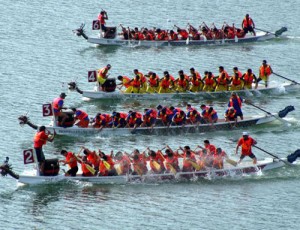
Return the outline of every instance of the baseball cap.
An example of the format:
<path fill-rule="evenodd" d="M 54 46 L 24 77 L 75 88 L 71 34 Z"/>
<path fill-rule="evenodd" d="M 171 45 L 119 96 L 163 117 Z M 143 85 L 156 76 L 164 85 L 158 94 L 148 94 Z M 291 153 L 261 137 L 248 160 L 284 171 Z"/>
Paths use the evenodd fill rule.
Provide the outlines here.
<path fill-rule="evenodd" d="M 249 135 L 248 132 L 245 131 L 241 134 L 244 136 L 248 136 Z"/>

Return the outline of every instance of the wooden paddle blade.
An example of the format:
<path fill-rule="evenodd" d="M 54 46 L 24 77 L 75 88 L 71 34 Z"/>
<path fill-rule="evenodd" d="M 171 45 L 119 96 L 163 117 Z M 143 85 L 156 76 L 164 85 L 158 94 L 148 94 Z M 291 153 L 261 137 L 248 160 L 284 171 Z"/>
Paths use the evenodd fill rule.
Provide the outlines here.
<path fill-rule="evenodd" d="M 227 158 L 226 161 L 228 163 L 234 166 L 237 166 L 237 162 L 231 159 Z"/>
<path fill-rule="evenodd" d="M 121 165 L 119 164 L 118 164 L 114 165 L 114 166 L 116 170 L 118 175 L 121 175 L 122 173 Z"/>
<path fill-rule="evenodd" d="M 109 170 L 110 170 L 111 166 L 107 161 L 103 160 L 103 163 L 106 169 Z"/>
<path fill-rule="evenodd" d="M 160 165 L 157 161 L 153 160 L 152 164 L 153 162 L 153 165 L 157 171 L 160 171 L 161 170 L 161 166 Z"/>
<path fill-rule="evenodd" d="M 86 168 L 94 175 L 95 175 L 96 171 L 93 167 L 88 164 L 85 164 Z"/>
<path fill-rule="evenodd" d="M 194 169 L 198 170 L 202 169 L 201 168 L 198 164 L 191 160 L 188 160 L 192 165 Z"/>

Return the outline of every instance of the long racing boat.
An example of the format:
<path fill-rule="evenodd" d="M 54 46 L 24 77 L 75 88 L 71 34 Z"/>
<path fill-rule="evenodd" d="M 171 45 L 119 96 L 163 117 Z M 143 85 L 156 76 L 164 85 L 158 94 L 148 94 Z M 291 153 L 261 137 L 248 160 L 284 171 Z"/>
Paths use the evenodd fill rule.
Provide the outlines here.
<path fill-rule="evenodd" d="M 228 38 L 222 39 L 214 39 L 210 40 L 206 39 L 198 40 L 191 40 L 189 37 L 185 40 L 179 40 L 175 41 L 169 40 L 165 40 L 161 41 L 157 40 L 135 40 L 131 39 L 127 40 L 119 36 L 118 36 L 116 27 L 111 27 L 112 34 L 107 38 L 104 37 L 101 31 L 100 31 L 99 35 L 94 37 L 90 37 L 85 33 L 84 28 L 84 23 L 77 29 L 72 31 L 78 36 L 82 36 L 89 43 L 104 46 L 118 46 L 137 47 L 141 46 L 142 47 L 159 47 L 194 46 L 214 46 L 238 44 L 259 42 L 260 41 L 264 41 L 277 38 L 283 38 L 282 34 L 288 29 L 285 27 L 283 27 L 278 30 L 274 32 L 257 32 L 256 36 L 246 34 L 248 35 L 242 38 L 226 39 Z"/>
<path fill-rule="evenodd" d="M 246 117 L 242 120 L 234 121 L 226 121 L 223 119 L 219 119 L 217 123 L 201 124 L 189 124 L 177 126 L 177 125 L 166 126 L 162 124 L 158 118 L 156 124 L 153 128 L 147 127 L 127 128 L 104 128 L 102 129 L 90 127 L 86 128 L 82 128 L 77 126 L 65 127 L 57 126 L 53 117 L 50 124 L 45 126 L 47 130 L 58 135 L 74 136 L 91 135 L 102 136 L 106 137 L 107 136 L 134 135 L 181 135 L 185 133 L 202 133 L 215 131 L 228 130 L 232 130 L 238 128 L 242 128 L 259 125 L 266 124 L 274 121 L 275 120 L 285 121 L 286 122 L 283 118 L 290 112 L 294 110 L 294 106 L 288 106 L 276 114 L 267 113 L 264 115 L 255 116 L 251 117 Z M 37 129 L 38 125 L 33 124 L 28 118 L 27 116 L 20 116 L 19 119 L 21 125 L 26 124 L 35 129 Z"/>
<path fill-rule="evenodd" d="M 96 85 L 93 90 L 81 90 L 75 82 L 69 82 L 69 90 L 75 90 L 79 93 L 85 98 L 107 100 L 125 100 L 129 99 L 140 100 L 156 100 L 179 99 L 193 99 L 197 98 L 210 99 L 215 99 L 223 97 L 230 96 L 234 92 L 238 93 L 240 96 L 247 97 L 259 96 L 262 94 L 267 94 L 285 92 L 292 92 L 300 90 L 300 84 L 294 82 L 288 83 L 284 83 L 280 85 L 275 86 L 271 86 L 267 88 L 261 85 L 255 90 L 253 84 L 253 89 L 247 89 L 231 91 L 207 92 L 206 91 L 194 92 L 187 91 L 187 92 L 161 93 L 124 93 L 123 91 L 117 90 L 110 92 L 100 91 Z"/>

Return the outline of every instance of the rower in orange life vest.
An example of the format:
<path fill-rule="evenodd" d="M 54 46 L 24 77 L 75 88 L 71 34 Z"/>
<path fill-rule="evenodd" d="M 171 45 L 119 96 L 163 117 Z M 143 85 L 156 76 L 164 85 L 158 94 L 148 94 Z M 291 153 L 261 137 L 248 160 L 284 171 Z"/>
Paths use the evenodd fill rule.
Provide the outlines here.
<path fill-rule="evenodd" d="M 62 150 L 61 153 L 65 158 L 65 160 L 58 161 L 64 163 L 65 166 L 67 163 L 70 169 L 65 173 L 65 176 L 70 176 L 75 177 L 77 172 L 78 172 L 77 160 L 75 154 L 71 152 L 67 152 L 66 150 Z"/>
<path fill-rule="evenodd" d="M 87 158 L 87 160 L 91 165 L 92 163 L 92 165 L 96 171 L 97 174 L 99 170 L 99 168 L 100 158 L 95 151 L 92 151 L 86 148 L 82 148 L 85 150 L 83 152 Z"/>
<path fill-rule="evenodd" d="M 218 121 L 218 117 L 217 112 L 212 108 L 214 107 L 210 107 L 207 109 L 203 110 L 201 114 L 203 119 L 205 123 L 210 123 L 212 124 L 217 122 Z"/>
<path fill-rule="evenodd" d="M 152 150 L 151 151 L 148 147 L 148 150 L 150 153 L 149 157 L 146 158 L 146 160 L 150 162 L 150 167 L 152 172 L 156 174 L 164 173 L 165 169 L 166 171 L 164 164 L 164 159 L 161 154 Z"/>
<path fill-rule="evenodd" d="M 231 96 L 228 103 L 228 107 L 232 107 L 236 110 L 236 114 L 242 121 L 243 119 L 242 104 L 243 100 L 242 98 L 238 96 L 236 92 L 232 92 Z"/>
<path fill-rule="evenodd" d="M 252 72 L 252 69 L 248 69 L 246 73 L 243 74 L 242 78 L 244 82 L 244 88 L 247 89 L 252 89 L 252 84 L 255 83 L 255 90 L 258 86 L 258 81 L 256 77 Z"/>
<path fill-rule="evenodd" d="M 108 16 L 106 11 L 102 10 L 99 14 L 98 17 L 99 22 L 100 20 L 100 26 L 101 30 L 105 33 L 107 32 L 107 27 L 104 25 L 106 24 L 105 20 L 108 20 Z M 104 36 L 105 38 L 105 35 Z"/>
<path fill-rule="evenodd" d="M 165 158 L 166 173 L 173 173 L 180 172 L 180 169 L 178 159 L 178 154 L 175 154 L 169 146 L 168 145 L 166 150 L 165 151 L 164 159 Z M 157 151 L 161 153 L 161 150 Z"/>
<path fill-rule="evenodd" d="M 142 122 L 141 127 L 150 127 L 152 130 L 155 125 L 157 119 L 157 115 L 158 115 L 156 110 L 154 109 L 144 109 L 143 120 L 143 124 Z"/>
<path fill-rule="evenodd" d="M 215 90 L 216 92 L 223 91 L 227 91 L 228 89 L 228 81 L 226 77 L 226 75 L 223 71 L 223 74 L 222 72 L 216 80 L 217 84 Z"/>
<path fill-rule="evenodd" d="M 172 110 L 166 107 L 161 107 L 163 106 L 159 105 L 157 107 L 158 112 L 158 116 L 161 120 L 163 124 L 163 125 L 168 126 L 170 126 L 172 121 L 172 119 L 174 115 Z"/>
<path fill-rule="evenodd" d="M 63 112 L 62 113 L 62 109 L 66 109 L 67 108 L 63 107 L 64 103 L 64 100 L 67 95 L 65 93 L 61 93 L 59 97 L 54 99 L 52 103 L 53 110 L 55 119 L 57 123 L 58 126 L 64 126 L 65 124 L 65 122 L 68 117 L 67 113 Z M 58 120 L 62 119 L 61 120 L 61 121 Z"/>
<path fill-rule="evenodd" d="M 188 76 L 185 74 L 184 74 L 183 70 L 179 70 L 181 71 L 178 71 L 179 77 L 177 78 L 175 82 L 176 86 L 175 90 L 178 92 L 185 92 L 189 89 L 189 85 Z"/>
<path fill-rule="evenodd" d="M 93 120 L 92 125 L 93 128 L 99 128 L 101 130 L 104 128 L 109 127 L 109 123 L 113 120 L 112 119 L 110 114 L 104 114 L 98 113 Z"/>
<path fill-rule="evenodd" d="M 246 14 L 246 15 L 242 22 L 242 26 L 241 24 L 243 31 L 244 29 L 244 33 L 247 34 L 249 32 L 253 33 L 254 36 L 256 36 L 256 34 L 254 30 L 255 26 L 254 21 L 252 19 L 249 15 L 250 14 Z"/>
<path fill-rule="evenodd" d="M 200 40 L 200 34 L 196 28 L 189 24 L 188 23 L 189 28 L 188 33 L 189 31 L 189 34 L 193 35 L 191 36 L 192 40 Z"/>
<path fill-rule="evenodd" d="M 187 39 L 189 36 L 188 32 L 184 29 L 182 29 L 178 27 L 175 25 L 173 26 L 177 28 L 177 32 L 180 36 L 180 39 L 183 40 L 187 40 Z"/>
<path fill-rule="evenodd" d="M 196 162 L 195 153 L 192 151 L 191 150 L 189 146 L 185 146 L 184 149 L 180 148 L 184 153 L 183 156 L 184 159 L 183 160 L 182 172 L 192 172 L 196 170 L 196 168 L 192 165 L 194 164 L 192 163 L 197 164 Z"/>
<path fill-rule="evenodd" d="M 80 165 L 81 163 L 82 176 L 87 177 L 96 176 L 94 175 L 89 171 L 91 170 L 88 170 L 87 165 L 90 165 L 92 168 L 92 164 L 91 163 L 87 161 L 87 156 L 83 156 L 81 159 Z"/>
<path fill-rule="evenodd" d="M 269 77 L 273 72 L 272 68 L 271 67 L 267 62 L 266 60 L 263 60 L 262 64 L 259 69 L 259 77 L 257 81 L 258 82 L 262 80 L 265 82 L 265 87 L 268 87 Z"/>
<path fill-rule="evenodd" d="M 235 109 L 233 108 L 235 107 L 230 107 L 225 111 L 224 118 L 225 116 L 225 121 L 233 121 L 237 122 L 237 114 Z"/>
<path fill-rule="evenodd" d="M 159 76 L 155 73 L 150 71 L 147 76 L 146 74 L 145 77 L 149 77 L 148 83 L 149 83 L 146 90 L 147 93 L 157 93 L 159 90 Z"/>
<path fill-rule="evenodd" d="M 233 73 L 235 74 L 231 77 L 229 83 L 230 81 L 230 85 L 229 87 L 231 91 L 242 90 L 244 85 L 244 81 L 240 78 L 238 73 Z"/>
<path fill-rule="evenodd" d="M 117 174 L 116 169 L 115 171 L 114 164 L 115 164 L 111 156 L 107 155 L 103 152 L 99 150 L 99 155 L 101 159 L 99 165 L 99 176 L 116 176 Z"/>
<path fill-rule="evenodd" d="M 239 67 L 235 67 L 234 66 L 233 71 L 235 75 L 237 73 L 239 78 L 242 78 L 242 74 L 243 76 L 242 72 L 237 68 Z"/>
<path fill-rule="evenodd" d="M 128 114 L 121 112 L 113 112 L 112 116 L 112 120 L 113 121 L 109 122 L 109 126 L 113 128 L 121 128 L 125 127 L 127 123 L 126 124 L 126 119 L 128 115 Z"/>
<path fill-rule="evenodd" d="M 126 76 L 122 76 L 120 75 L 116 78 L 122 82 L 117 85 L 121 85 L 119 89 L 121 89 L 124 85 L 125 89 L 124 93 L 131 93 L 132 91 L 132 82 L 130 78 Z"/>
<path fill-rule="evenodd" d="M 205 163 L 207 167 L 211 167 L 213 163 L 213 155 L 215 154 L 216 150 L 215 144 L 214 146 L 212 143 L 211 145 L 209 140 L 204 140 L 204 148 L 198 145 L 198 149 L 199 148 L 203 150 L 206 150 Z"/>
<path fill-rule="evenodd" d="M 136 148 L 133 153 L 132 160 L 133 167 L 133 171 L 132 175 L 143 175 L 147 173 L 148 172 L 147 163 L 146 159 L 145 158 L 144 154 L 140 154 L 140 153 Z"/>
<path fill-rule="evenodd" d="M 209 92 L 213 92 L 215 90 L 216 82 L 214 78 L 214 74 L 213 76 L 212 72 L 205 71 L 204 74 L 203 82 L 204 84 L 203 91 Z"/>
<path fill-rule="evenodd" d="M 143 89 L 142 88 L 142 83 L 139 75 L 136 75 L 131 81 L 132 89 L 131 93 L 142 93 Z"/>
<path fill-rule="evenodd" d="M 89 124 L 89 119 L 88 115 L 85 111 L 74 108 L 72 108 L 73 113 L 74 111 L 75 118 L 74 116 L 75 120 L 75 121 L 74 125 L 78 125 L 76 126 L 83 128 L 87 128 Z"/>
<path fill-rule="evenodd" d="M 169 40 L 172 41 L 178 41 L 178 39 L 179 41 L 178 34 L 172 30 L 170 30 L 169 35 L 170 33 Z"/>
<path fill-rule="evenodd" d="M 180 125 L 184 126 L 186 121 L 186 116 L 185 112 L 181 110 L 181 111 L 176 112 L 173 117 L 172 120 L 172 124 L 177 125 L 175 126 L 180 126 Z"/>
<path fill-rule="evenodd" d="M 257 144 L 257 143 L 253 138 L 249 136 L 248 132 L 243 132 L 243 135 L 239 140 L 236 147 L 236 155 L 238 152 L 238 150 L 241 145 L 241 153 L 240 160 L 237 162 L 239 163 L 243 160 L 245 156 L 247 156 L 253 159 L 253 164 L 255 164 L 257 163 L 257 159 L 255 155 L 252 152 L 252 146 Z"/>
<path fill-rule="evenodd" d="M 169 73 L 168 71 L 164 71 L 164 78 L 161 79 L 163 80 L 161 80 L 158 93 L 168 93 L 172 92 L 172 88 L 174 85 L 174 83 L 171 77 L 172 77 Z"/>
<path fill-rule="evenodd" d="M 142 123 L 142 114 L 138 112 L 129 112 L 127 117 L 126 120 L 127 124 L 126 127 L 131 127 L 131 128 L 135 129 L 141 125 Z"/>
<path fill-rule="evenodd" d="M 116 170 L 118 174 L 119 175 L 123 175 L 130 174 L 132 172 L 131 167 L 131 163 L 129 157 L 121 152 L 117 152 L 115 156 L 114 157 L 115 164 Z"/>
<path fill-rule="evenodd" d="M 139 80 L 141 85 L 140 88 L 139 93 L 144 93 L 146 91 L 147 87 L 147 80 L 143 73 L 141 71 L 140 73 L 138 69 L 134 69 L 134 72 L 135 76 L 139 76 Z"/>
<path fill-rule="evenodd" d="M 218 169 L 223 169 L 224 167 L 224 160 L 227 156 L 226 152 L 220 148 L 217 148 L 213 156 L 213 162 L 212 167 Z"/>
<path fill-rule="evenodd" d="M 201 91 L 203 87 L 203 83 L 201 79 L 201 76 L 199 72 L 195 71 L 194 67 L 190 68 L 190 75 L 191 73 L 189 81 L 191 84 L 189 90 L 192 92 L 197 92 Z"/>
<path fill-rule="evenodd" d="M 107 85 L 105 84 L 108 77 L 108 72 L 111 68 L 111 66 L 109 63 L 108 65 L 98 70 L 97 75 L 97 81 L 99 85 L 99 90 L 106 91 L 106 89 Z"/>
<path fill-rule="evenodd" d="M 42 175 L 44 171 L 45 158 L 42 147 L 46 144 L 47 141 L 52 142 L 54 139 L 55 134 L 52 135 L 48 133 L 46 133 L 46 127 L 44 126 L 40 126 L 37 133 L 35 134 L 33 142 L 34 142 L 34 148 L 37 159 L 37 161 L 39 165 L 39 174 Z"/>

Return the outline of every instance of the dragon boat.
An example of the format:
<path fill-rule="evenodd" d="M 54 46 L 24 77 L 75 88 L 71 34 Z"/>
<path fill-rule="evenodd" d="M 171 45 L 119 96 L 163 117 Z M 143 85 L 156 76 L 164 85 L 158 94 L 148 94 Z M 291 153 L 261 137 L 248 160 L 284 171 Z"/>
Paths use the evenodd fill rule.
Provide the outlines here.
<path fill-rule="evenodd" d="M 56 121 L 53 116 L 49 125 L 45 125 L 47 130 L 58 135 L 73 136 L 91 135 L 102 136 L 107 137 L 105 136 L 136 135 L 181 135 L 185 133 L 202 133 L 215 131 L 228 130 L 228 131 L 233 130 L 237 128 L 242 128 L 260 125 L 265 124 L 278 120 L 286 122 L 283 118 L 290 112 L 294 110 L 294 106 L 288 106 L 277 113 L 270 113 L 266 111 L 267 113 L 263 115 L 259 115 L 251 117 L 246 117 L 242 120 L 234 121 L 226 121 L 223 119 L 219 119 L 217 123 L 201 124 L 189 124 L 177 126 L 178 125 L 164 126 L 160 119 L 157 119 L 155 126 L 153 128 L 147 127 L 127 128 L 104 128 L 100 129 L 91 127 L 83 128 L 74 125 L 74 118 L 72 113 L 69 114 L 69 119 L 65 122 L 70 127 L 63 127 L 58 125 L 60 121 Z M 39 126 L 31 122 L 26 115 L 23 115 L 18 118 L 20 125 L 28 125 L 34 129 L 38 129 Z"/>

